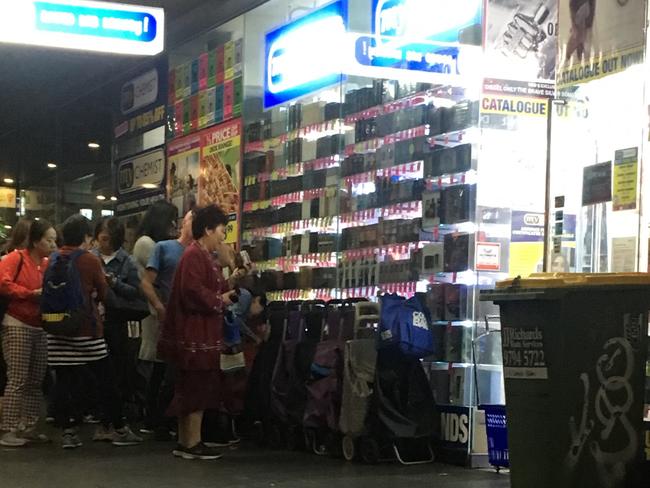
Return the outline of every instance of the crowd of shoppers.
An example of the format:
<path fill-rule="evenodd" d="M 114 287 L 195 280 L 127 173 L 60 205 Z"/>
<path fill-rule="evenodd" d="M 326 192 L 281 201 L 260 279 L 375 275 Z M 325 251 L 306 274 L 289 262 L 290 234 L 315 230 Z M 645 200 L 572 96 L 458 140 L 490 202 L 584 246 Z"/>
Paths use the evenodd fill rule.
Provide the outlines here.
<path fill-rule="evenodd" d="M 57 228 L 43 220 L 19 220 L 0 260 L 0 300 L 2 359 L 0 371 L 0 445 L 17 448 L 49 441 L 39 420 L 45 409 L 43 391 L 50 378 L 54 386 L 48 389 L 48 414 L 61 431 L 61 447 L 68 449 L 81 447 L 80 423 L 98 423 L 92 440 L 107 441 L 117 446 L 138 445 L 148 433 L 158 440 L 178 439 L 172 454 L 183 459 L 216 459 L 221 456 L 214 446 L 230 445 L 238 440 L 232 431 L 233 395 L 241 395 L 221 363 L 241 352 L 241 336 L 256 345 L 261 339 L 247 322 L 262 313 L 266 302 L 261 293 L 238 288 L 238 281 L 246 275 L 246 267 L 237 265 L 232 247 L 224 245 L 228 217 L 214 204 L 185 214 L 177 229 L 177 209 L 167 201 L 153 203 L 144 217 L 131 256 L 124 250 L 125 228 L 119 218 L 104 217 L 93 226 L 83 215 L 73 215 Z M 227 419 L 227 433 L 214 433 L 204 420 L 204 411 Z M 142 423 L 137 434 L 127 425 L 127 421 Z M 223 442 L 210 442 L 202 437 L 227 440 Z M 139 409 L 127 409 L 127 405 L 139 405 Z"/>

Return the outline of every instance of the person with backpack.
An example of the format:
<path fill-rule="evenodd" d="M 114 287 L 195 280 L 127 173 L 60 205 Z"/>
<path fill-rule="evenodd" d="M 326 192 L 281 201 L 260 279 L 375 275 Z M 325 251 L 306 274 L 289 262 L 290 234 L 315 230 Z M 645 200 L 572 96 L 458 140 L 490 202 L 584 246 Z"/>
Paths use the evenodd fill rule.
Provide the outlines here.
<path fill-rule="evenodd" d="M 41 324 L 39 304 L 44 271 L 47 266 L 47 258 L 56 248 L 56 232 L 50 223 L 42 220 L 32 222 L 29 230 L 26 249 L 13 251 L 0 261 L 0 293 L 9 300 L 3 317 L 1 335 L 4 354 L 7 367 L 7 381 L 2 419 L 0 429 L 7 432 L 0 438 L 0 445 L 10 447 L 20 447 L 32 442 L 40 442 L 49 440 L 44 435 L 35 433 L 35 427 L 40 415 L 42 400 L 42 385 L 47 369 L 47 340 Z"/>
<path fill-rule="evenodd" d="M 48 364 L 54 368 L 57 378 L 54 396 L 55 415 L 58 426 L 63 429 L 62 448 L 69 449 L 80 447 L 82 443 L 77 433 L 77 425 L 80 420 L 78 387 L 83 381 L 84 367 L 91 371 L 97 383 L 98 399 L 104 414 L 102 429 L 106 430 L 112 425 L 110 440 L 115 446 L 127 446 L 139 444 L 143 440 L 133 433 L 123 420 L 123 408 L 104 337 L 103 320 L 99 305 L 107 295 L 108 285 L 100 260 L 88 251 L 92 238 L 91 222 L 79 213 L 68 218 L 62 226 L 63 247 L 50 257 L 50 264 L 44 277 L 41 304 L 41 314 L 48 341 Z"/>
<path fill-rule="evenodd" d="M 217 459 L 221 457 L 218 451 L 205 445 L 200 437 L 204 410 L 219 408 L 221 402 L 220 379 L 220 354 L 222 350 L 223 320 L 224 308 L 232 304 L 236 294 L 235 290 L 227 292 L 224 277 L 214 262 L 212 254 L 224 239 L 228 217 L 217 205 L 210 205 L 195 212 L 192 224 L 193 241 L 185 250 L 176 269 L 165 318 L 161 329 L 158 351 L 162 359 L 172 364 L 177 369 L 174 397 L 167 413 L 178 418 L 179 442 L 172 454 L 183 459 Z"/>
<path fill-rule="evenodd" d="M 137 357 L 134 341 L 129 339 L 129 325 L 134 324 L 139 328 L 139 322 L 150 313 L 140 289 L 140 280 L 138 267 L 136 263 L 123 248 L 125 233 L 124 225 L 116 217 L 105 217 L 96 223 L 94 238 L 97 246 L 91 251 L 101 259 L 108 287 L 105 303 L 104 335 L 116 374 L 116 380 L 123 402 L 133 401 L 136 405 Z M 106 432 L 101 440 L 111 433 Z"/>

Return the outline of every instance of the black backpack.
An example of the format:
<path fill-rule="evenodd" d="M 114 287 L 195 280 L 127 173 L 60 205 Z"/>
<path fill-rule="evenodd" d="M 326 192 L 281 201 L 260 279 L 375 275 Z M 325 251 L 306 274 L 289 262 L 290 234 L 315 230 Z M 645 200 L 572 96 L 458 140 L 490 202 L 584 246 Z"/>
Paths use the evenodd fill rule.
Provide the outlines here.
<path fill-rule="evenodd" d="M 88 251 L 79 249 L 67 254 L 56 252 L 51 256 L 49 265 L 44 277 L 41 301 L 41 314 L 43 327 L 46 332 L 53 335 L 76 336 L 84 322 L 90 319 L 94 319 L 89 305 L 86 301 L 82 289 L 80 275 L 76 262 L 79 257 Z"/>

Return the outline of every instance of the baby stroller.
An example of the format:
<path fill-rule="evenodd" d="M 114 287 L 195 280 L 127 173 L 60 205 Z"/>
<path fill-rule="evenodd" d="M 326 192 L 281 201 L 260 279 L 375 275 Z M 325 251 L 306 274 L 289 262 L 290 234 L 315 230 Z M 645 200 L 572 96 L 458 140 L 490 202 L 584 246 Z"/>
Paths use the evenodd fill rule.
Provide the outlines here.
<path fill-rule="evenodd" d="M 375 374 L 377 358 L 376 341 L 375 337 L 377 324 L 380 318 L 379 313 L 379 304 L 367 302 L 354 304 L 355 317 L 354 324 L 353 339 L 346 342 L 344 348 L 344 367 L 342 395 L 339 428 L 342 435 L 341 442 L 341 448 L 343 456 L 346 460 L 351 461 L 357 458 L 361 440 L 366 432 L 366 420 L 370 405 L 371 398 L 374 391 Z"/>
<path fill-rule="evenodd" d="M 299 310 L 290 310 L 287 325 L 274 368 L 271 386 L 271 410 L 274 417 L 271 425 L 273 444 L 279 446 L 285 446 L 291 450 L 300 449 L 304 444 L 302 424 L 307 398 L 306 383 L 311 375 L 311 366 L 317 345 L 320 340 L 326 313 L 325 303 L 321 301 L 303 302 Z"/>
<path fill-rule="evenodd" d="M 335 454 L 340 453 L 340 443 L 339 424 L 343 379 L 343 361 L 345 341 L 352 339 L 355 320 L 355 312 L 354 301 L 331 300 L 328 304 L 324 340 L 317 344 L 311 370 L 311 377 L 306 386 L 308 395 L 303 422 L 306 446 L 316 454 L 321 455 L 328 453 Z"/>

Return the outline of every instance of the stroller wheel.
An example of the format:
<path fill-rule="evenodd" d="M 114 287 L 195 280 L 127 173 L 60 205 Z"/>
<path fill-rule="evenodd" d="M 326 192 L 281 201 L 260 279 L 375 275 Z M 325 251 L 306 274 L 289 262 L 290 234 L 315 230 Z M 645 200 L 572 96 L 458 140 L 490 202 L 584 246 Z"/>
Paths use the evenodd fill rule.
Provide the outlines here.
<path fill-rule="evenodd" d="M 370 437 L 362 437 L 359 442 L 359 446 L 360 456 L 363 462 L 367 464 L 377 464 L 381 459 L 381 452 L 379 444 L 374 438 Z"/>
<path fill-rule="evenodd" d="M 356 441 L 352 436 L 344 435 L 341 440 L 341 448 L 343 456 L 346 461 L 353 461 L 357 456 L 357 450 Z"/>

